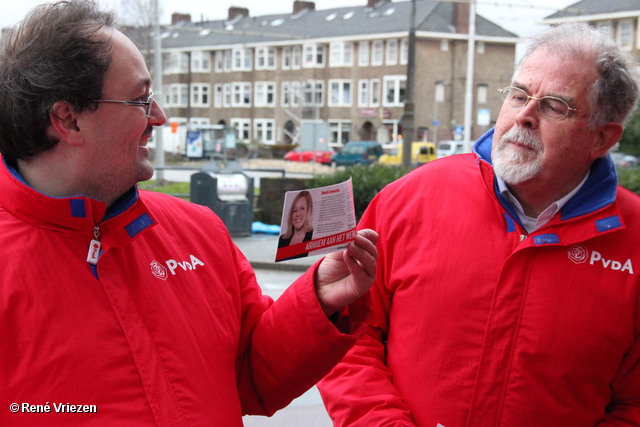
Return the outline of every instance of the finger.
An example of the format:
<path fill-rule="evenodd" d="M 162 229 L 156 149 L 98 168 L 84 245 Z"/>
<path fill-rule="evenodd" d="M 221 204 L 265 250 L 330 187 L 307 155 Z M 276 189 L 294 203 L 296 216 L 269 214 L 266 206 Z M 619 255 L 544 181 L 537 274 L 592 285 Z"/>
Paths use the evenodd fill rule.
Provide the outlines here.
<path fill-rule="evenodd" d="M 346 253 L 355 262 L 359 265 L 359 269 L 364 271 L 369 277 L 375 277 L 377 258 L 377 250 L 371 241 L 366 240 L 359 245 L 355 244 L 348 246 Z M 345 262 L 349 262 L 345 255 Z"/>

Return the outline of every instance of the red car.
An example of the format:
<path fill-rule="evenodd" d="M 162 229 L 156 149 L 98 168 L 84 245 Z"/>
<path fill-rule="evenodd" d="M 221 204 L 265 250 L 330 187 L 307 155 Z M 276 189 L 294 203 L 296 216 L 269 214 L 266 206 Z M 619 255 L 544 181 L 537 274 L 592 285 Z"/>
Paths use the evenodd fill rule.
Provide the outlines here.
<path fill-rule="evenodd" d="M 293 150 L 288 152 L 284 156 L 284 160 L 289 161 L 305 162 L 309 162 L 313 160 L 317 163 L 328 164 L 330 163 L 333 151 L 329 151 L 309 150 L 305 151 L 298 148 Z"/>

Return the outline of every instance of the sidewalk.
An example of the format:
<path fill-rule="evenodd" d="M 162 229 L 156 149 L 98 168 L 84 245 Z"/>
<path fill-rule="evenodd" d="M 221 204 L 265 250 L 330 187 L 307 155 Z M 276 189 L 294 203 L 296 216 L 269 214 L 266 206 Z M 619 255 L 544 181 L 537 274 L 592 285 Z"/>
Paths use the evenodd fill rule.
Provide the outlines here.
<path fill-rule="evenodd" d="M 252 234 L 251 236 L 243 237 L 233 237 L 234 242 L 250 262 L 254 269 L 266 269 L 288 271 L 305 271 L 318 260 L 322 257 L 320 256 L 314 256 L 279 262 L 275 263 L 275 257 L 279 236 L 266 234 Z"/>

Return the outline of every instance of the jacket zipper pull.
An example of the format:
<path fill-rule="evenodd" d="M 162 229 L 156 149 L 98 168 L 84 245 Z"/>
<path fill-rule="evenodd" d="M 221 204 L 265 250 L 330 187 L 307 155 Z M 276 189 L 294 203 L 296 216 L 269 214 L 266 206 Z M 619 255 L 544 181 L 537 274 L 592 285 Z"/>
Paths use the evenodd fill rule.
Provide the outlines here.
<path fill-rule="evenodd" d="M 98 259 L 100 253 L 101 243 L 99 239 L 100 234 L 99 230 L 99 226 L 94 226 L 94 238 L 90 242 L 87 258 L 87 262 L 97 266 Z"/>

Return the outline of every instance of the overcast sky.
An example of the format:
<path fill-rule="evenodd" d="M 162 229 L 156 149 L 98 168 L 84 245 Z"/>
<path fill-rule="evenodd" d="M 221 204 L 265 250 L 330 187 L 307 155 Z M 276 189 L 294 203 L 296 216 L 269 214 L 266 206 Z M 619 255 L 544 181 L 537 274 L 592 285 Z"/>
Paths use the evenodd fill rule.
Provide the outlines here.
<path fill-rule="evenodd" d="M 560 8 L 573 4 L 578 0 L 477 0 L 478 13 L 508 30 L 520 35 L 528 35 L 543 27 L 535 25 L 536 22 Z M 190 13 L 193 21 L 198 21 L 202 18 L 214 20 L 226 18 L 230 6 L 247 7 L 251 16 L 256 16 L 283 13 L 291 13 L 293 8 L 293 0 L 159 0 L 163 13 L 162 24 L 169 23 L 171 14 L 175 12 Z M 3 0 L 0 15 L 0 28 L 13 25 L 19 21 L 35 6 L 44 1 L 38 0 Z M 315 5 L 317 10 L 329 9 L 339 7 L 366 5 L 367 0 L 316 0 Z M 118 10 L 129 0 L 100 0 L 101 4 L 113 6 Z"/>

